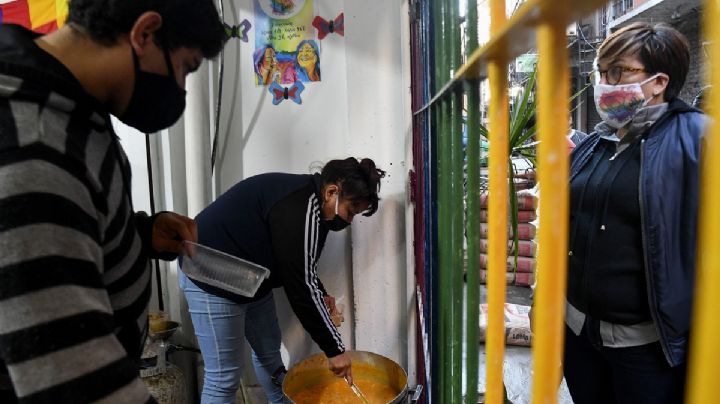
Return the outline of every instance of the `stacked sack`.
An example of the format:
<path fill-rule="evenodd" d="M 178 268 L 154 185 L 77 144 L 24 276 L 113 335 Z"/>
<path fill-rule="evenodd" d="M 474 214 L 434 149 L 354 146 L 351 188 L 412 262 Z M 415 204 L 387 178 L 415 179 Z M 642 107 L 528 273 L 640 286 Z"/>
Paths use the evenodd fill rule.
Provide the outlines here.
<path fill-rule="evenodd" d="M 528 191 L 522 191 L 517 194 L 518 208 L 518 246 L 514 248 L 514 237 L 512 233 L 512 224 L 508 225 L 508 237 L 509 235 L 507 254 L 508 254 L 506 279 L 508 285 L 524 286 L 529 287 L 534 283 L 535 275 L 537 244 L 535 240 L 537 231 L 535 223 L 537 218 L 536 213 L 538 198 Z M 487 254 L 489 249 L 488 236 L 489 231 L 488 220 L 488 193 L 481 195 L 480 230 L 480 281 L 486 284 L 488 264 L 488 258 Z M 518 254 L 516 268 L 515 264 L 515 254 L 516 248 Z"/>
<path fill-rule="evenodd" d="M 504 306 L 504 317 L 506 341 L 506 345 L 523 346 L 531 346 L 532 340 L 532 332 L 530 328 L 530 306 L 519 305 L 507 303 Z M 488 320 L 489 306 L 486 302 L 480 305 L 480 342 L 486 341 L 487 326 Z"/>

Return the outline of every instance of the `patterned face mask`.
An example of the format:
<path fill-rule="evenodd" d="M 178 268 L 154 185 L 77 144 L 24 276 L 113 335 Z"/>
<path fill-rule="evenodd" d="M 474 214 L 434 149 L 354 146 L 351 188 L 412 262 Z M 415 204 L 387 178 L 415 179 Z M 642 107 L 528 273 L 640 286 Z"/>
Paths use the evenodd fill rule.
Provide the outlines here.
<path fill-rule="evenodd" d="M 616 129 L 622 128 L 631 121 L 639 109 L 645 106 L 652 98 L 646 100 L 642 89 L 642 85 L 655 79 L 660 74 L 657 74 L 641 82 L 637 83 L 618 85 L 600 84 L 594 85 L 594 96 L 596 108 L 598 113 L 605 123 Z"/>

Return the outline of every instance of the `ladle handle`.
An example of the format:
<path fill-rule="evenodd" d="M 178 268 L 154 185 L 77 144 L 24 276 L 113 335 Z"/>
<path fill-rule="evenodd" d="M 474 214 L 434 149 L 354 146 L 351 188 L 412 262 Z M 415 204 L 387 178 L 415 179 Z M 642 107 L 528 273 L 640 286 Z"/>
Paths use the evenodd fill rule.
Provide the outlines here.
<path fill-rule="evenodd" d="M 409 401 L 407 402 L 412 403 L 417 403 L 421 397 L 422 395 L 423 389 L 423 385 L 418 384 L 415 388 L 410 390 L 410 394 L 408 395 Z"/>
<path fill-rule="evenodd" d="M 345 379 L 348 383 L 353 392 L 357 395 L 364 404 L 370 404 L 368 400 L 366 399 L 364 395 L 360 390 L 354 383 L 350 383 L 347 377 L 345 377 Z"/>
<path fill-rule="evenodd" d="M 156 366 L 158 370 L 164 373 L 167 367 L 166 358 L 168 347 L 169 345 L 167 341 L 163 340 L 159 343 L 157 359 L 157 364 Z"/>

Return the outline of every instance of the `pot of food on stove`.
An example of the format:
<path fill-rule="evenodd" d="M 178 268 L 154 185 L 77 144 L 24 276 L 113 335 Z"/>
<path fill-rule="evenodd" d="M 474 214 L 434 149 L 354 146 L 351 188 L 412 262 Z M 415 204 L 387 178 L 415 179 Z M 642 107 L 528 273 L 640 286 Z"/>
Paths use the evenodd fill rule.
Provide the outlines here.
<path fill-rule="evenodd" d="M 344 379 L 336 377 L 329 369 L 326 356 L 321 353 L 309 357 L 293 366 L 288 372 L 283 381 L 283 391 L 287 403 L 298 404 L 354 404 L 363 402 Z M 422 386 L 412 389 L 408 388 L 406 372 L 400 365 L 388 358 L 374 353 L 363 351 L 348 351 L 352 361 L 353 382 L 370 404 L 390 404 L 416 402 L 421 394 Z"/>

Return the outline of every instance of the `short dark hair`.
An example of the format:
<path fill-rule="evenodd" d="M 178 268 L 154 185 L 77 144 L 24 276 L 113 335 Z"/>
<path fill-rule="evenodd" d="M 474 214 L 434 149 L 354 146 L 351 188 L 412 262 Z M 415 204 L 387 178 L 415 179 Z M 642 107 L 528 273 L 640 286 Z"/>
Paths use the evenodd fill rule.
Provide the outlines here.
<path fill-rule="evenodd" d="M 355 201 L 355 200 L 366 201 L 370 204 L 367 212 L 362 215 L 366 216 L 370 216 L 377 211 L 380 198 L 378 196 L 381 186 L 380 180 L 385 177 L 385 171 L 377 168 L 373 160 L 366 158 L 359 160 L 353 157 L 340 160 L 331 160 L 322 168 L 321 177 L 324 184 L 339 184 L 341 191 L 341 195 L 345 198 Z"/>
<path fill-rule="evenodd" d="M 218 55 L 225 43 L 226 35 L 216 8 L 212 0 L 70 0 L 67 22 L 71 27 L 83 29 L 93 40 L 106 45 L 113 45 L 120 35 L 129 33 L 137 19 L 144 13 L 150 11 L 158 12 L 163 18 L 160 34 L 170 51 L 183 47 L 200 50 L 205 58 L 213 58 Z"/>
<path fill-rule="evenodd" d="M 610 61 L 611 63 L 624 56 L 637 54 L 645 69 L 647 74 L 664 73 L 670 77 L 665 93 L 665 99 L 671 101 L 677 97 L 685 82 L 689 68 L 690 60 L 689 44 L 685 36 L 670 25 L 663 23 L 652 25 L 642 22 L 637 22 L 625 26 L 608 37 L 600 46 L 598 50 L 598 59 L 605 59 Z"/>

